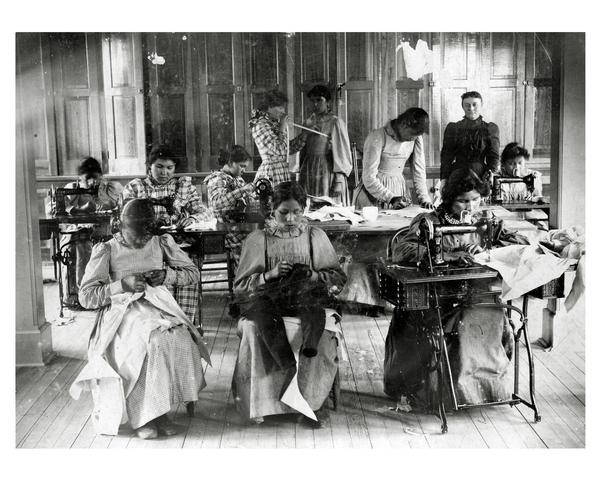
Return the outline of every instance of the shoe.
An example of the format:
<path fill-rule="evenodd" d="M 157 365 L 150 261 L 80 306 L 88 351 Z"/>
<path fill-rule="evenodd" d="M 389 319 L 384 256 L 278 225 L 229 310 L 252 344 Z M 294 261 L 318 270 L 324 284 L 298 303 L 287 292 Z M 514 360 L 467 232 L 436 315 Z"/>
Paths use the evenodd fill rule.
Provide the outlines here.
<path fill-rule="evenodd" d="M 135 430 L 136 436 L 142 439 L 153 439 L 157 438 L 158 434 L 157 429 L 153 422 L 150 422 Z"/>
<path fill-rule="evenodd" d="M 170 420 L 166 414 L 165 414 L 155 419 L 155 423 L 158 431 L 161 435 L 170 436 L 177 435 L 178 431 L 177 425 L 170 421 Z"/>

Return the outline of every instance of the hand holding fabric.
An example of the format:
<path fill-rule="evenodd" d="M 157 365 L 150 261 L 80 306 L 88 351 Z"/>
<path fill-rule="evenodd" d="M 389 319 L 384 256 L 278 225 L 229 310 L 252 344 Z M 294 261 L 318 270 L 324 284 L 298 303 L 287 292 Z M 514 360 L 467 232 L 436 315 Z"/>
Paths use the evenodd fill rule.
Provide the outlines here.
<path fill-rule="evenodd" d="M 146 281 L 143 274 L 136 274 L 132 275 L 129 275 L 121 279 L 121 284 L 123 291 L 128 292 L 143 292 L 146 287 Z"/>

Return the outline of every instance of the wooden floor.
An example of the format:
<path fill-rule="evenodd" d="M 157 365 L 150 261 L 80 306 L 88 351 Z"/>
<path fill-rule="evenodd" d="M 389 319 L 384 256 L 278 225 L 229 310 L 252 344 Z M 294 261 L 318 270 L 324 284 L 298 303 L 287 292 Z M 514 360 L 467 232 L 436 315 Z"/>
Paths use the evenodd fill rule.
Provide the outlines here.
<path fill-rule="evenodd" d="M 194 419 L 187 417 L 183 405 L 173 412 L 175 421 L 181 426 L 181 433 L 172 437 L 146 441 L 136 438 L 129 427 L 123 427 L 117 437 L 95 435 L 90 417 L 92 406 L 91 396 L 85 393 L 77 402 L 68 395 L 68 388 L 83 366 L 83 360 L 58 356 L 47 366 L 40 368 L 17 368 L 16 375 L 16 445 L 21 448 L 270 448 L 402 447 L 407 448 L 556 448 L 585 446 L 585 400 L 584 317 L 568 315 L 557 329 L 558 343 L 552 351 L 535 350 L 537 382 L 537 399 L 542 417 L 541 423 L 533 423 L 532 411 L 523 406 L 506 406 L 479 408 L 449 414 L 449 433 L 441 436 L 439 419 L 432 415 L 395 412 L 392 403 L 383 393 L 382 381 L 385 338 L 389 323 L 389 314 L 376 318 L 347 314 L 343 318 L 344 344 L 349 360 L 341 363 L 342 398 L 338 411 L 331 411 L 329 425 L 315 431 L 287 417 L 268 419 L 260 426 L 245 426 L 233 405 L 230 386 L 238 344 L 236 324 L 228 317 L 225 296 L 205 295 L 204 307 L 205 339 L 211 353 L 213 366 L 206 369 L 207 388 L 201 392 Z M 532 337 L 537 339 L 539 326 L 533 318 L 531 327 Z M 524 375 L 521 389 L 526 392 Z"/>

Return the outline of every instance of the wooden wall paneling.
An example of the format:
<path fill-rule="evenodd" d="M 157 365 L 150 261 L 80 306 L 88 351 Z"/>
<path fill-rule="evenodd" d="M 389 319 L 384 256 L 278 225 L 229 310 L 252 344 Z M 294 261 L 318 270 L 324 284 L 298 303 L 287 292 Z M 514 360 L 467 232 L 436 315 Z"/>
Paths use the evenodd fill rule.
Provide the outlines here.
<path fill-rule="evenodd" d="M 534 50 L 534 46 L 535 38 L 533 33 L 521 33 L 524 38 L 525 62 L 524 82 L 523 113 L 523 145 L 533 153 L 534 139 L 534 127 L 535 105 L 535 98 L 536 90 L 534 86 L 535 71 Z"/>
<path fill-rule="evenodd" d="M 295 35 L 295 75 L 294 95 L 295 123 L 299 123 L 312 113 L 312 108 L 306 96 L 309 90 L 316 84 L 324 84 L 328 86 L 334 98 L 336 85 L 336 67 L 335 34 L 311 32 L 307 33 L 299 33 Z M 336 108 L 335 101 L 331 107 Z"/>
<path fill-rule="evenodd" d="M 431 36 L 434 55 L 439 55 L 439 75 L 433 79 L 434 84 L 432 88 L 431 97 L 434 127 L 430 136 L 431 147 L 434 155 L 434 164 L 439 165 L 440 152 L 442 147 L 444 130 L 449 122 L 455 122 L 461 119 L 464 115 L 461 105 L 460 96 L 468 90 L 473 90 L 472 86 L 475 82 L 473 78 L 468 75 L 476 69 L 469 67 L 469 61 L 476 62 L 472 47 L 473 41 L 465 32 L 445 32 Z"/>
<path fill-rule="evenodd" d="M 194 117 L 194 108 L 192 89 L 192 74 L 188 67 L 190 54 L 189 49 L 188 33 L 154 33 L 145 35 L 145 61 L 147 76 L 147 112 L 146 125 L 152 135 L 147 135 L 147 150 L 153 145 L 161 143 L 167 144 L 179 160 L 178 171 L 185 172 L 194 171 L 194 162 L 196 155 L 196 147 L 195 130 L 190 122 Z M 151 59 L 154 54 L 161 61 L 152 63 Z"/>
<path fill-rule="evenodd" d="M 240 118 L 236 117 L 236 105 L 242 110 L 244 92 L 239 83 L 243 77 L 243 63 L 242 56 L 241 34 L 223 33 L 204 33 L 201 39 L 201 48 L 198 53 L 200 107 L 201 111 L 202 171 L 218 168 L 218 153 L 221 148 L 225 148 L 237 142 L 243 144 L 244 138 L 236 140 L 236 122 L 243 122 L 243 113 L 239 112 Z M 240 126 L 237 131 L 243 131 Z"/>
<path fill-rule="evenodd" d="M 256 108 L 262 94 L 267 91 L 276 89 L 286 93 L 290 99 L 288 106 L 288 113 L 290 118 L 294 118 L 293 88 L 288 87 L 288 72 L 293 77 L 294 52 L 293 48 L 294 36 L 279 33 L 259 32 L 242 34 L 242 55 L 245 60 L 246 69 L 239 80 L 243 95 L 243 107 L 237 115 L 239 119 L 239 137 L 243 141 L 247 151 L 253 154 L 253 170 L 257 169 L 261 162 L 259 154 L 247 125 L 251 111 Z"/>
<path fill-rule="evenodd" d="M 500 131 L 500 151 L 508 143 L 514 141 L 523 143 L 523 125 L 525 62 L 524 52 L 525 48 L 524 37 L 519 36 L 515 33 L 496 33 L 481 34 L 482 42 L 481 53 L 484 73 L 489 76 L 485 79 L 488 85 L 487 94 L 484 98 L 484 118 L 497 124 Z"/>
<path fill-rule="evenodd" d="M 553 39 L 556 34 L 546 33 L 534 33 L 532 53 L 534 66 L 533 81 L 533 122 L 534 128 L 532 142 L 532 150 L 537 161 L 544 163 L 549 163 L 550 159 L 552 123 L 551 124 L 552 86 L 552 62 L 550 57 L 552 54 L 552 43 Z"/>
<path fill-rule="evenodd" d="M 396 116 L 411 107 L 419 107 L 425 109 L 430 115 L 430 124 L 436 123 L 437 119 L 431 115 L 431 90 L 432 74 L 425 74 L 420 80 L 413 80 L 407 76 L 404 59 L 404 50 L 401 48 L 396 50 L 394 56 L 396 68 L 396 79 L 395 83 L 396 95 Z M 410 47 L 415 48 L 419 39 L 425 41 L 430 49 L 432 44 L 431 34 L 425 33 L 413 33 L 406 32 L 402 33 L 398 33 L 396 37 L 398 42 L 396 48 L 404 41 L 409 43 Z M 431 133 L 424 136 L 425 148 L 425 156 L 428 167 L 438 164 L 435 158 L 432 137 Z"/>
<path fill-rule="evenodd" d="M 379 127 L 376 116 L 378 112 L 375 100 L 375 95 L 373 37 L 373 33 L 363 33 L 354 32 L 342 34 L 343 38 L 344 49 L 341 53 L 345 58 L 341 64 L 345 65 L 345 70 L 338 72 L 338 83 L 346 82 L 344 99 L 346 104 L 348 133 L 351 142 L 356 142 L 358 148 L 362 151 L 366 137 L 371 130 Z"/>
<path fill-rule="evenodd" d="M 58 160 L 58 174 L 75 174 L 78 164 L 83 157 L 92 156 L 98 159 L 102 159 L 102 118 L 100 108 L 100 93 L 97 50 L 98 38 L 95 33 L 58 33 L 49 35 L 53 85 L 55 96 L 55 106 Z"/>
<path fill-rule="evenodd" d="M 140 33 L 109 33 L 102 36 L 102 49 L 105 108 L 109 172 L 113 174 L 132 174 L 143 175 L 145 171 L 145 143 L 142 46 Z"/>
<path fill-rule="evenodd" d="M 36 176 L 53 174 L 57 171 L 56 154 L 52 85 L 49 64 L 49 52 L 44 50 L 43 44 L 47 38 L 38 33 L 16 33 L 17 76 L 27 99 L 27 111 L 23 119 L 27 125 L 26 132 L 31 135 L 27 139 L 31 147 Z"/>

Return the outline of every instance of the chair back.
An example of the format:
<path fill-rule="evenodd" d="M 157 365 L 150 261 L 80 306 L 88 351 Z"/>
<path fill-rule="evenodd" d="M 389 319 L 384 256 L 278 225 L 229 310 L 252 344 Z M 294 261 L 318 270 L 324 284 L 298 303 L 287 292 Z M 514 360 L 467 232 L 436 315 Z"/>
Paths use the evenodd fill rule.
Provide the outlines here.
<path fill-rule="evenodd" d="M 394 247 L 401 241 L 408 232 L 410 227 L 406 226 L 401 228 L 395 232 L 393 236 L 389 239 L 387 247 L 387 260 L 391 262 Z"/>

